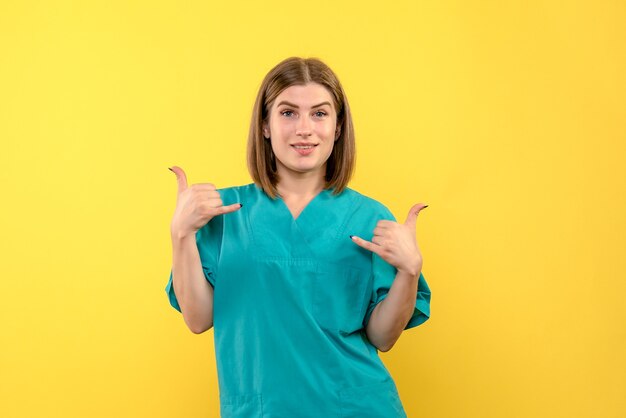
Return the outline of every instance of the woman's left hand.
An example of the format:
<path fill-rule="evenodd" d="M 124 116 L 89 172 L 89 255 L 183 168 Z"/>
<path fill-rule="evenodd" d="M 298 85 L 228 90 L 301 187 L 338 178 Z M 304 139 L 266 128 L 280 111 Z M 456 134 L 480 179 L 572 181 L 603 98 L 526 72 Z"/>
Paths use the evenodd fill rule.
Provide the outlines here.
<path fill-rule="evenodd" d="M 388 220 L 379 220 L 374 230 L 374 235 L 371 242 L 356 236 L 352 237 L 353 241 L 358 245 L 377 254 L 387 262 L 395 267 L 398 271 L 402 271 L 414 276 L 420 275 L 422 267 L 422 256 L 416 241 L 416 222 L 419 212 L 427 206 L 423 204 L 415 204 L 410 210 L 404 224 Z"/>

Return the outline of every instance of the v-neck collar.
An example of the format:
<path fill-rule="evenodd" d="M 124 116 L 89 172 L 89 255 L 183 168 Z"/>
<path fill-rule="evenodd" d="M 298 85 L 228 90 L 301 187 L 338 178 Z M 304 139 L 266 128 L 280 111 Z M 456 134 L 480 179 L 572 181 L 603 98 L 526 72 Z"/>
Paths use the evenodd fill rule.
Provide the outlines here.
<path fill-rule="evenodd" d="M 302 216 L 309 212 L 311 210 L 311 206 L 317 205 L 317 202 L 326 196 L 328 193 L 332 192 L 333 188 L 326 188 L 321 191 L 310 200 L 295 219 L 289 208 L 283 198 L 279 195 L 277 195 L 277 199 L 283 210 L 287 212 L 293 223 L 297 223 L 303 219 Z"/>
<path fill-rule="evenodd" d="M 360 204 L 359 195 L 347 188 L 342 193 L 334 195 L 335 188 L 324 189 L 311 199 L 295 219 L 283 199 L 279 196 L 272 198 L 259 187 L 255 186 L 255 199 L 260 205 L 252 204 L 247 212 L 248 216 L 248 229 L 256 247 L 255 258 L 260 259 L 275 259 L 293 260 L 308 259 L 335 251 L 338 237 L 344 233 L 349 215 L 356 206 Z M 340 244 L 345 244 L 343 239 Z"/>

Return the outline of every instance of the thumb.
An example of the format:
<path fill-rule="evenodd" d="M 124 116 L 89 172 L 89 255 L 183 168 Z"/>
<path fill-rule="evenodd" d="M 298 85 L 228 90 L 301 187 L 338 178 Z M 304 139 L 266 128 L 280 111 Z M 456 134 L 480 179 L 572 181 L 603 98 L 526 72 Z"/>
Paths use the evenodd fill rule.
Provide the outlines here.
<path fill-rule="evenodd" d="M 180 195 L 183 191 L 187 189 L 188 185 L 187 184 L 187 180 L 186 175 L 182 168 L 181 168 L 177 166 L 171 166 L 170 170 L 174 172 L 177 178 L 178 185 L 178 189 L 177 194 Z"/>
<path fill-rule="evenodd" d="M 404 223 L 404 225 L 411 227 L 414 229 L 416 227 L 416 223 L 417 217 L 420 211 L 428 206 L 420 203 L 413 205 L 410 210 Z"/>

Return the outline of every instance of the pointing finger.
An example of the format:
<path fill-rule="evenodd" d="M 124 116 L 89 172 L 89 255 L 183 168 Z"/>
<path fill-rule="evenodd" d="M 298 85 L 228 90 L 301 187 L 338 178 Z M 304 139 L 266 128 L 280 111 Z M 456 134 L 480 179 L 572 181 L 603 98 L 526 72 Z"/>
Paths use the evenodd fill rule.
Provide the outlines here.
<path fill-rule="evenodd" d="M 238 203 L 226 206 L 222 206 L 218 208 L 217 208 L 219 212 L 218 215 L 223 214 L 234 212 L 238 210 L 242 207 L 242 204 Z"/>
<path fill-rule="evenodd" d="M 380 255 L 380 251 L 381 247 L 380 246 L 369 241 L 363 239 L 357 236 L 352 235 L 350 236 L 353 242 L 354 242 L 361 247 Z"/>

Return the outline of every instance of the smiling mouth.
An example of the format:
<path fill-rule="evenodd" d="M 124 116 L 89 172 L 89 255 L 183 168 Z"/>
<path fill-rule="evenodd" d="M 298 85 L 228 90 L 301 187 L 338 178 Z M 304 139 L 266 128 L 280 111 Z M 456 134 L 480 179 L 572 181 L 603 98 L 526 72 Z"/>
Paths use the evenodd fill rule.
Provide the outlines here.
<path fill-rule="evenodd" d="M 293 147 L 297 149 L 310 149 L 315 147 L 319 144 L 314 144 L 316 145 L 306 145 L 308 146 L 300 145 L 290 145 Z"/>

